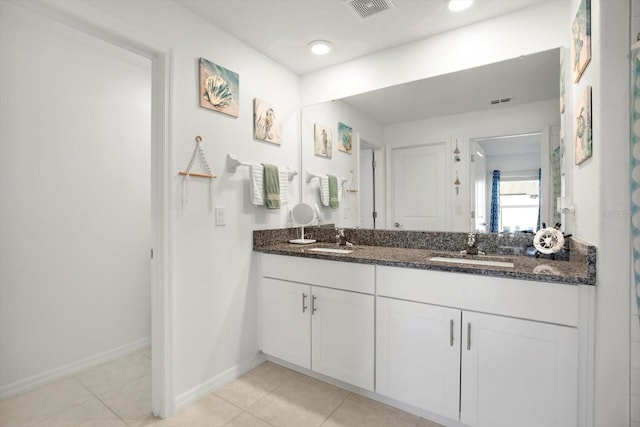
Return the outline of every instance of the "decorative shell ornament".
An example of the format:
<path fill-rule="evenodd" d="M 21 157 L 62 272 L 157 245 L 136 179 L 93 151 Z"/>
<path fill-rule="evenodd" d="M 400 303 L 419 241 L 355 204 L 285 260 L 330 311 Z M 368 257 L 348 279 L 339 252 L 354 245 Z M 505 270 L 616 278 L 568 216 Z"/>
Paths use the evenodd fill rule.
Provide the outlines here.
<path fill-rule="evenodd" d="M 218 75 L 212 75 L 207 77 L 204 86 L 204 98 L 217 109 L 221 109 L 230 105 L 233 99 L 233 94 L 230 86 L 225 79 Z"/>

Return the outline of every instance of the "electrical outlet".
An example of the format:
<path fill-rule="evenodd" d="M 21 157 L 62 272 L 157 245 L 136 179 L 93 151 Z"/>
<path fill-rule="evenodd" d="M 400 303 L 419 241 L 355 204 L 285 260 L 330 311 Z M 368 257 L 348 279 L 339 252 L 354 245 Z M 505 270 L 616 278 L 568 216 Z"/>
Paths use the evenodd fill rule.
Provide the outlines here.
<path fill-rule="evenodd" d="M 215 222 L 216 226 L 222 226 L 226 225 L 226 216 L 225 207 L 223 206 L 216 206 L 215 209 Z"/>

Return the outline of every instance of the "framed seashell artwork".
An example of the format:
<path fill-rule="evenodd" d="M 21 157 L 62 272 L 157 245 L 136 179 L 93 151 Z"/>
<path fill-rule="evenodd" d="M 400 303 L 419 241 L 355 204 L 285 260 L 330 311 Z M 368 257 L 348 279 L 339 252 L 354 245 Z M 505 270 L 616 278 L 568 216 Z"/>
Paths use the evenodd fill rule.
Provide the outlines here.
<path fill-rule="evenodd" d="M 274 106 L 258 98 L 254 98 L 254 139 L 268 142 L 280 145 L 282 144 L 282 139 L 283 125 L 280 111 Z"/>
<path fill-rule="evenodd" d="M 199 69 L 200 73 L 199 95 L 201 107 L 237 117 L 239 116 L 239 75 L 234 72 L 205 59 L 200 57 Z"/>

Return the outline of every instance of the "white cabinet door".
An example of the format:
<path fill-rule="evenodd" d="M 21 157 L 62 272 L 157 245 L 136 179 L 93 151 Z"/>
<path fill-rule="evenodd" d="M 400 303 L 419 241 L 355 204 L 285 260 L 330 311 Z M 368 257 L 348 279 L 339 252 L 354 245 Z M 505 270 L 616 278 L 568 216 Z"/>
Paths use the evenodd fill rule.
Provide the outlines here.
<path fill-rule="evenodd" d="M 261 349 L 265 353 L 308 369 L 311 369 L 311 337 L 310 312 L 311 286 L 303 285 L 274 279 L 262 278 L 261 285 L 260 307 Z"/>
<path fill-rule="evenodd" d="M 377 302 L 377 337 L 376 392 L 423 409 L 454 419 L 459 417 L 461 311 L 432 305 L 378 297 Z"/>
<path fill-rule="evenodd" d="M 374 379 L 374 296 L 319 287 L 312 287 L 313 300 L 311 304 L 312 310 L 312 369 L 317 372 L 357 386 L 367 390 L 373 391 Z"/>
<path fill-rule="evenodd" d="M 577 330 L 573 328 L 479 313 L 463 312 L 462 372 L 461 391 L 461 422 L 477 427 L 572 427 L 577 425 L 577 392 L 578 388 L 577 371 Z"/>

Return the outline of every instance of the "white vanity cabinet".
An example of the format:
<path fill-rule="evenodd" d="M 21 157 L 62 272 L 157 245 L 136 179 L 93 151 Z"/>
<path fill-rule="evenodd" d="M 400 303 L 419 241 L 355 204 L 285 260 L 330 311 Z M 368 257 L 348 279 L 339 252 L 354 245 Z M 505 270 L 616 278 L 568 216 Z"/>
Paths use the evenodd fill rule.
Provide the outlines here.
<path fill-rule="evenodd" d="M 310 286 L 268 278 L 263 278 L 261 282 L 260 293 L 261 298 L 260 305 L 261 312 L 260 321 L 262 348 L 262 352 L 311 370 L 311 321 L 309 307 L 311 292 Z"/>
<path fill-rule="evenodd" d="M 379 267 L 377 277 L 377 393 L 476 427 L 507 427 L 530 426 L 560 427 L 577 426 L 578 402 L 578 334 L 576 329 L 578 304 L 577 287 L 530 282 L 513 282 L 505 279 L 465 276 L 438 272 Z M 565 304 L 565 310 L 557 312 L 550 307 L 559 302 Z M 516 311 L 535 320 L 514 318 Z M 489 292 L 490 298 L 483 297 L 482 292 Z"/>
<path fill-rule="evenodd" d="M 374 266 L 322 260 L 261 254 L 260 307 L 261 349 L 266 354 L 362 388 L 373 391 L 374 383 Z"/>
<path fill-rule="evenodd" d="M 578 398 L 577 362 L 578 336 L 575 328 L 499 316 L 468 312 L 462 312 L 461 391 L 460 420 L 466 424 L 479 427 L 547 426 L 552 427 L 577 426 Z"/>
<path fill-rule="evenodd" d="M 260 310 L 261 348 L 265 354 L 353 385 L 414 408 L 422 416 L 437 415 L 464 426 L 481 427 L 575 427 L 585 425 L 587 385 L 577 378 L 587 378 L 586 352 L 588 307 L 593 297 L 593 288 L 439 271 L 333 261 L 313 258 L 260 254 L 259 306 Z"/>
<path fill-rule="evenodd" d="M 381 297 L 377 298 L 377 328 L 376 347 L 377 351 L 376 392 L 402 402 L 457 420 L 459 415 L 460 377 L 460 334 L 461 314 L 460 310 L 426 304 Z"/>

